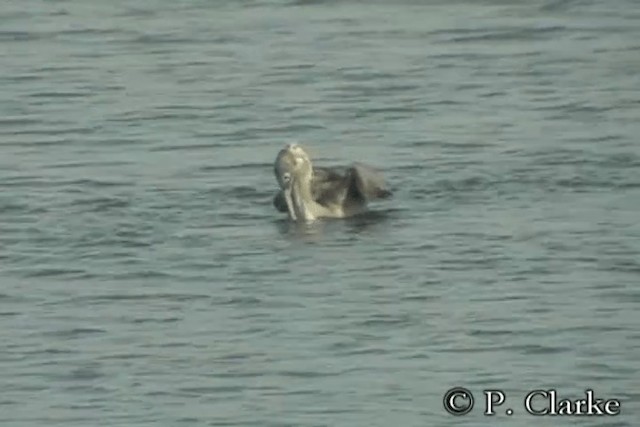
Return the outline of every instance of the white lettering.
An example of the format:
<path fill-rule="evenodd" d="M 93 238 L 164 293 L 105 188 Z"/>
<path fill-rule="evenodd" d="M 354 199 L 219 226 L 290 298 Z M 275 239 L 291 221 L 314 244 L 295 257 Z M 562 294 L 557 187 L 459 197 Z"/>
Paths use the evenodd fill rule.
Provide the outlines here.
<path fill-rule="evenodd" d="M 505 394 L 499 390 L 484 390 L 485 398 L 485 402 L 486 406 L 485 415 L 492 416 L 490 415 L 495 415 L 494 406 L 496 407 L 501 405 L 505 402 L 506 398 Z"/>
<path fill-rule="evenodd" d="M 535 410 L 532 405 L 532 401 L 535 396 L 540 396 L 545 399 L 548 399 L 549 395 L 546 391 L 542 390 L 534 390 L 527 395 L 525 399 L 524 404 L 526 410 L 529 414 L 538 416 L 547 415 L 549 412 L 548 406 L 546 406 L 541 410 Z"/>

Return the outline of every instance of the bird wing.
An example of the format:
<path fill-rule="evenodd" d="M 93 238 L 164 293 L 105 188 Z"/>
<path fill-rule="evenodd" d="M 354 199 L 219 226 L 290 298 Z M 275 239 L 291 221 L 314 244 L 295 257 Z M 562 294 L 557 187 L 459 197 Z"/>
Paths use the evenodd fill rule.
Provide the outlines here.
<path fill-rule="evenodd" d="M 350 189 L 351 195 L 361 198 L 366 201 L 377 199 L 383 199 L 391 197 L 392 193 L 387 187 L 384 179 L 381 173 L 371 166 L 361 163 L 354 163 L 347 171 L 351 184 Z"/>

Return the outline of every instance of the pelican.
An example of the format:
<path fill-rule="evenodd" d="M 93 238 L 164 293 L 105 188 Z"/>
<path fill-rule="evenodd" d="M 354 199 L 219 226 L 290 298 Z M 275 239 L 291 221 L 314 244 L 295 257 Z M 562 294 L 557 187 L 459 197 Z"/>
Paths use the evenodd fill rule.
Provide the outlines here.
<path fill-rule="evenodd" d="M 392 195 L 391 191 L 385 188 L 384 180 L 380 174 L 371 167 L 357 162 L 342 170 L 335 168 L 313 166 L 310 157 L 304 149 L 298 144 L 288 144 L 277 155 L 274 166 L 275 177 L 281 189 L 274 198 L 273 205 L 281 212 L 287 212 L 290 220 L 307 222 L 322 218 L 347 218 L 367 211 L 367 202 L 376 199 L 385 199 Z"/>

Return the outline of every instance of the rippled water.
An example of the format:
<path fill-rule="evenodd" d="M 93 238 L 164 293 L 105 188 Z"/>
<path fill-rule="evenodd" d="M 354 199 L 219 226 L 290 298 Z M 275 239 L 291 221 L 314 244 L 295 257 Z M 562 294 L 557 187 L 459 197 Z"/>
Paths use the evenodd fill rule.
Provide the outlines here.
<path fill-rule="evenodd" d="M 0 231 L 1 425 L 6 426 L 166 425 L 311 426 L 546 425 L 635 426 L 640 413 L 640 290 L 640 11 L 635 0 L 602 2 L 573 0 L 328 1 L 105 1 L 5 1 L 0 12 Z M 270 204 L 276 187 L 271 165 L 279 148 L 296 139 L 312 147 L 315 159 L 326 164 L 359 160 L 382 167 L 395 192 L 393 202 L 376 204 L 366 217 L 297 227 L 290 224 Z M 533 418 L 524 414 L 522 398 L 530 390 L 551 387 L 574 399 L 592 387 L 598 397 L 621 399 L 621 416 L 603 419 Z M 452 386 L 465 386 L 477 395 L 475 410 L 465 417 L 452 417 L 442 408 L 442 395 Z M 504 389 L 508 402 L 493 419 L 482 416 L 480 392 L 488 387 Z"/>

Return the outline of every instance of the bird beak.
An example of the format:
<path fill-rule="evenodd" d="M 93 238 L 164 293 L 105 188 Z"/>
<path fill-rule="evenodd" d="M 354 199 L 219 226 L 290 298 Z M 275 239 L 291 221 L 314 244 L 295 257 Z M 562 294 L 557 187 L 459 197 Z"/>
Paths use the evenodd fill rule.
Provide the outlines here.
<path fill-rule="evenodd" d="M 290 218 L 295 221 L 297 217 L 295 213 L 292 195 L 292 191 L 293 187 L 290 181 L 289 184 L 284 190 L 283 188 L 283 192 L 287 206 Z"/>

